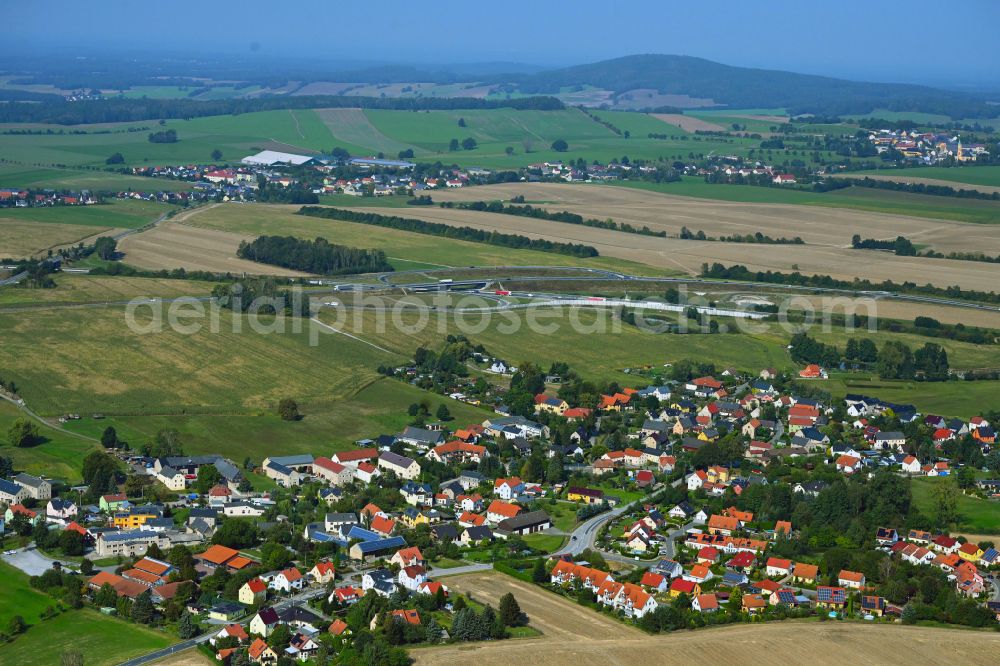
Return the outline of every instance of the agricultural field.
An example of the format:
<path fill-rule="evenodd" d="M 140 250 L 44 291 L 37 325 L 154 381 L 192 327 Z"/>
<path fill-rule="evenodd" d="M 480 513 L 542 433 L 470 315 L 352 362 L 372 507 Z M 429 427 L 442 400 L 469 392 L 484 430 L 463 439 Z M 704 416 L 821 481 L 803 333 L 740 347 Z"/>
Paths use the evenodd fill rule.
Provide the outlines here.
<path fill-rule="evenodd" d="M 883 169 L 879 171 L 859 171 L 861 175 L 878 174 L 889 177 L 895 180 L 903 180 L 894 176 L 911 176 L 951 182 L 952 183 L 966 183 L 970 185 L 983 185 L 994 188 L 1000 188 L 1000 166 L 964 166 L 962 167 L 923 167 L 911 169 Z"/>
<path fill-rule="evenodd" d="M 0 211 L 0 257 L 16 259 L 29 258 L 59 247 L 89 241 L 101 235 L 112 234 L 119 230 L 108 227 L 100 227 L 84 225 L 49 223 L 27 221 L 4 216 L 8 210 Z"/>
<path fill-rule="evenodd" d="M 234 162 L 252 152 L 267 148 L 292 152 L 321 152 L 340 146 L 357 155 L 371 155 L 381 152 L 391 156 L 411 147 L 419 158 L 491 168 L 517 167 L 548 160 L 586 159 L 606 162 L 627 155 L 632 159 L 681 159 L 690 153 L 707 154 L 713 150 L 744 155 L 759 146 L 759 139 L 699 136 L 645 114 L 625 111 L 597 111 L 599 118 L 632 135 L 628 138 L 593 120 L 577 108 L 554 111 L 540 111 L 504 109 L 409 112 L 389 110 L 331 109 L 280 110 L 182 120 L 151 121 L 78 126 L 88 134 L 69 134 L 60 126 L 35 125 L 32 129 L 52 129 L 52 135 L 0 135 L 0 154 L 12 162 L 39 167 L 55 165 L 104 167 L 105 158 L 120 151 L 129 165 L 208 162 L 213 149 L 222 150 L 224 160 Z M 171 144 L 153 144 L 146 137 L 151 131 L 176 129 L 179 141 Z M 474 151 L 448 151 L 450 139 L 475 138 L 479 145 Z M 550 149 L 556 138 L 567 141 L 570 149 L 562 153 Z M 684 115 L 679 117 L 706 126 L 715 124 Z M 650 139 L 650 133 L 671 135 L 666 139 Z M 22 129 L 17 125 L 5 125 L 1 129 Z M 514 149 L 512 156 L 505 153 L 508 145 Z M 742 123 L 767 122 L 741 119 Z M 464 118 L 465 128 L 457 125 Z"/>
<path fill-rule="evenodd" d="M 4 341 L 4 379 L 18 383 L 20 394 L 33 409 L 45 415 L 57 415 L 69 411 L 87 413 L 98 411 L 117 414 L 240 413 L 253 409 L 272 409 L 280 398 L 288 396 L 304 401 L 345 398 L 376 378 L 377 365 L 399 359 L 345 336 L 324 336 L 317 347 L 310 347 L 310 323 L 305 321 L 300 332 L 292 332 L 292 319 L 261 320 L 261 325 L 285 326 L 286 333 L 252 331 L 248 319 L 225 310 L 220 316 L 219 333 L 212 333 L 209 320 L 179 319 L 183 323 L 201 324 L 199 330 L 188 335 L 167 325 L 169 305 L 163 305 L 162 332 L 135 332 L 128 325 L 125 308 L 65 309 L 0 314 L 0 336 Z M 134 323 L 153 331 L 156 327 L 152 312 L 156 304 L 136 309 Z"/>
<path fill-rule="evenodd" d="M 524 661 L 562 666 L 575 666 L 582 663 L 616 663 L 685 664 L 704 659 L 705 645 L 712 645 L 713 655 L 726 662 L 746 660 L 746 654 L 765 650 L 774 663 L 799 663 L 806 653 L 812 663 L 836 666 L 863 658 L 876 663 L 911 661 L 946 664 L 957 658 L 972 663 L 989 663 L 1000 646 L 1000 636 L 993 632 L 960 632 L 943 628 L 915 627 L 882 624 L 799 621 L 744 624 L 650 636 L 620 622 L 579 606 L 558 595 L 499 574 L 491 573 L 449 577 L 448 585 L 479 600 L 496 605 L 501 595 L 511 591 L 529 617 L 530 626 L 542 631 L 542 636 L 531 640 L 462 644 L 414 650 L 415 664 L 462 665 L 472 662 L 488 666 Z"/>
<path fill-rule="evenodd" d="M 799 271 L 849 280 L 859 276 L 876 280 L 911 281 L 918 284 L 957 285 L 969 289 L 993 290 L 1000 281 L 1000 265 L 974 262 L 899 256 L 855 250 L 842 246 L 784 245 L 779 248 L 771 245 L 687 240 L 652 237 L 606 229 L 514 216 L 466 210 L 426 207 L 410 212 L 407 216 L 439 223 L 519 234 L 552 241 L 580 243 L 595 247 L 603 256 L 641 263 L 662 269 L 698 274 L 705 263 L 744 264 L 752 270 Z M 742 218 L 741 207 L 697 204 L 695 208 L 699 216 L 685 220 L 695 226 L 727 211 Z M 1000 227 L 986 227 L 986 237 L 994 236 L 1000 244 Z M 515 185 L 507 188 L 511 195 L 525 191 L 525 185 Z M 762 232 L 775 232 L 774 226 L 761 219 Z M 372 207 L 371 211 L 391 215 L 398 211 Z M 707 233 L 715 230 L 711 224 L 704 224 Z M 832 217 L 843 218 L 847 214 L 839 212 Z M 591 214 L 600 214 L 595 207 L 588 210 Z M 620 210 L 615 219 L 625 219 Z M 843 244 L 850 244 L 849 233 Z M 599 192 L 599 188 L 583 188 Z M 777 214 L 789 212 L 778 209 Z M 554 208 L 567 208 L 561 204 Z"/>
<path fill-rule="evenodd" d="M 115 201 L 110 203 L 88 206 L 63 206 L 28 208 L 0 208 L 0 257 L 22 258 L 42 253 L 47 250 L 91 240 L 97 236 L 116 233 L 123 230 L 142 227 L 175 208 L 168 205 L 136 201 Z"/>
<path fill-rule="evenodd" d="M 29 626 L 26 632 L 7 644 L 0 646 L 0 662 L 30 666 L 57 663 L 62 650 L 82 651 L 86 665 L 112 666 L 132 657 L 163 648 L 176 641 L 165 634 L 124 622 L 88 609 L 67 611 L 45 621 L 38 618 L 43 609 L 59 604 L 56 600 L 30 588 L 26 574 L 4 563 L 0 563 L 0 572 L 5 584 L 4 594 L 0 596 L 0 626 L 5 626 L 14 614 L 21 614 Z"/>
<path fill-rule="evenodd" d="M 188 270 L 205 271 L 221 273 L 285 276 L 303 276 L 307 273 L 238 258 L 236 252 L 241 242 L 253 240 L 255 236 L 200 228 L 176 222 L 169 222 L 151 230 L 124 238 L 118 246 L 124 262 L 140 268 L 154 270 L 181 268 Z"/>
<path fill-rule="evenodd" d="M 240 240 L 267 234 L 283 234 L 309 239 L 324 237 L 332 242 L 353 247 L 383 249 L 397 269 L 470 266 L 534 265 L 573 266 L 618 270 L 647 275 L 673 275 L 676 271 L 654 268 L 610 257 L 578 258 L 555 253 L 509 248 L 346 222 L 295 215 L 299 206 L 223 205 L 198 210 L 185 219 L 186 224 L 198 228 L 163 225 L 154 231 L 126 239 L 123 245 L 127 252 L 142 243 L 143 249 L 141 260 L 127 255 L 126 262 L 146 267 L 163 267 L 167 264 L 215 266 L 207 270 L 237 270 L 224 267 L 238 261 L 245 271 L 258 274 L 282 269 L 235 259 L 235 252 Z M 417 217 L 413 206 L 404 211 L 394 208 L 390 214 Z"/>
<path fill-rule="evenodd" d="M 1000 253 L 1000 225 L 976 225 L 917 217 L 814 207 L 828 195 L 739 185 L 712 185 L 687 177 L 682 183 L 671 183 L 653 188 L 543 183 L 517 183 L 435 192 L 434 201 L 464 201 L 508 199 L 520 194 L 530 203 L 554 211 L 566 210 L 588 217 L 626 222 L 677 235 L 683 225 L 694 231 L 703 230 L 711 236 L 755 233 L 759 231 L 773 237 L 800 237 L 808 244 L 839 248 L 849 246 L 853 234 L 879 238 L 893 238 L 900 235 L 940 251 L 979 251 Z M 722 201 L 711 197 L 729 192 L 747 196 L 747 200 Z M 670 188 L 675 185 L 688 194 L 677 195 Z M 862 192 L 896 194 L 856 188 Z M 782 252 L 799 248 L 783 247 Z M 646 183 L 629 183 L 638 186 Z"/>
<path fill-rule="evenodd" d="M 961 190 L 976 190 L 989 194 L 1000 193 L 1000 187 L 988 185 L 979 185 L 934 178 L 920 177 L 914 177 L 907 174 L 907 170 L 894 170 L 886 169 L 875 173 L 864 173 L 864 175 L 850 174 L 842 174 L 843 177 L 860 179 L 864 178 L 883 181 L 950 187 Z"/>
<path fill-rule="evenodd" d="M 117 152 L 123 155 L 128 165 L 210 163 L 212 152 L 217 149 L 223 153 L 223 160 L 237 162 L 246 155 L 265 149 L 312 153 L 331 149 L 336 143 L 329 130 L 314 110 L 269 111 L 228 116 L 212 116 L 184 120 L 148 121 L 92 126 L 80 126 L 73 128 L 92 132 L 86 134 L 0 135 L 0 153 L 7 159 L 18 163 L 35 165 L 104 166 L 106 158 Z M 175 129 L 179 138 L 176 143 L 152 143 L 147 140 L 150 132 Z M 66 128 L 53 126 L 55 133 Z M 16 128 L 3 125 L 0 129 Z"/>
<path fill-rule="evenodd" d="M 98 168 L 84 169 L 27 166 L 4 163 L 0 165 L 0 187 L 36 189 L 64 189 L 73 191 L 88 190 L 97 192 L 130 190 L 135 191 L 185 191 L 191 189 L 192 184 L 184 181 L 162 179 L 152 179 L 147 177 L 126 175 L 103 170 Z"/>
<path fill-rule="evenodd" d="M 0 287 L 0 308 L 42 304 L 50 305 L 63 304 L 120 302 L 138 298 L 174 298 L 184 296 L 207 296 L 215 284 L 190 280 L 175 280 L 156 278 L 86 275 L 80 274 L 60 273 L 53 276 L 57 287 L 48 289 L 32 289 L 21 286 Z"/>
<path fill-rule="evenodd" d="M 982 536 L 991 536 L 1000 535 L 1000 502 L 971 496 L 959 492 L 957 499 L 957 510 L 958 520 L 956 526 L 957 531 L 969 532 Z M 946 477 L 930 478 L 914 478 L 911 485 L 913 501 L 923 514 L 933 517 L 935 510 L 933 490 L 938 484 L 954 483 L 953 479 Z"/>

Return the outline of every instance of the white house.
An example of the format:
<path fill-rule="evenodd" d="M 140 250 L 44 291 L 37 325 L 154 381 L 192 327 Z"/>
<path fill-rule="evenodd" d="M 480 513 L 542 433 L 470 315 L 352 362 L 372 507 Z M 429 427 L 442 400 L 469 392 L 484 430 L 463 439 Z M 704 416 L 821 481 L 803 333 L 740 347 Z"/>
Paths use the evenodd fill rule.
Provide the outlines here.
<path fill-rule="evenodd" d="M 403 479 L 412 480 L 416 479 L 419 475 L 421 469 L 419 464 L 414 460 L 408 457 L 389 452 L 384 452 L 379 456 L 378 463 L 378 467 L 386 471 L 391 471 L 398 477 Z"/>
<path fill-rule="evenodd" d="M 276 574 L 269 582 L 269 587 L 277 591 L 288 593 L 302 589 L 306 583 L 305 578 L 298 569 L 291 567 Z"/>
<path fill-rule="evenodd" d="M 919 461 L 915 456 L 907 455 L 900 464 L 903 472 L 910 474 L 919 474 L 921 471 L 921 466 Z"/>
<path fill-rule="evenodd" d="M 424 567 L 419 565 L 413 565 L 402 568 L 399 572 L 397 581 L 400 586 L 412 592 L 416 592 L 418 588 L 422 583 L 427 582 L 427 576 Z"/>

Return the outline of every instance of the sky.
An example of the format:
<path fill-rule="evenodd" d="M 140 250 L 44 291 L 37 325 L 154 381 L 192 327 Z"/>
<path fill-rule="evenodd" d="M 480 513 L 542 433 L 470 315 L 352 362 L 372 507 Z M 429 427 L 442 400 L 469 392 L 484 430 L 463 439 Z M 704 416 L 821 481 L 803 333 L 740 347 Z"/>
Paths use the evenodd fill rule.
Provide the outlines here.
<path fill-rule="evenodd" d="M 507 61 L 554 67 L 578 64 L 638 53 L 659 53 L 698 56 L 728 64 L 828 75 L 858 80 L 924 83 L 958 88 L 970 86 L 1000 89 L 1000 43 L 995 33 L 1000 21 L 1000 0 L 843 0 L 823 3 L 795 1 L 717 0 L 706 2 L 668 0 L 616 1 L 507 0 L 492 3 L 464 0 L 353 2 L 339 0 L 241 0 L 235 3 L 176 0 L 155 2 L 128 0 L 0 0 L 5 26 L 0 53 L 63 53 L 82 55 L 160 51 L 198 55 L 218 53 L 340 61 L 344 59 L 427 64 Z"/>

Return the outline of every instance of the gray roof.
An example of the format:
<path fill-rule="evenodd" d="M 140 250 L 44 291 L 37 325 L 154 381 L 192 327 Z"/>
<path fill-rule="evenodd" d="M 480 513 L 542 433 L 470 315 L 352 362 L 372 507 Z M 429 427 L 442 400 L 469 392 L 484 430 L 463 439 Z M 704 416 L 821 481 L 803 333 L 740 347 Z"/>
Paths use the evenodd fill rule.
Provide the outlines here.
<path fill-rule="evenodd" d="M 238 480 L 241 476 L 241 472 L 235 465 L 224 459 L 215 461 L 214 465 L 220 475 L 228 481 L 233 481 Z"/>
<path fill-rule="evenodd" d="M 352 513 L 327 513 L 325 516 L 325 522 L 334 523 L 358 523 L 360 522 L 356 514 Z"/>
<path fill-rule="evenodd" d="M 268 457 L 270 462 L 289 467 L 307 465 L 313 464 L 314 459 L 311 454 L 302 454 L 300 455 L 278 456 Z"/>
<path fill-rule="evenodd" d="M 500 521 L 497 528 L 508 531 L 513 531 L 546 523 L 551 523 L 551 519 L 548 514 L 540 510 L 525 513 Z"/>
<path fill-rule="evenodd" d="M 437 443 L 444 439 L 440 432 L 411 426 L 407 426 L 399 437 L 402 439 L 408 439 L 420 442 L 433 443 Z"/>
<path fill-rule="evenodd" d="M 130 531 L 112 532 L 107 532 L 100 535 L 103 540 L 107 542 L 125 542 L 146 540 L 152 538 L 159 538 L 159 533 L 149 530 L 128 530 Z"/>
<path fill-rule="evenodd" d="M 379 456 L 380 460 L 384 460 L 388 463 L 404 468 L 411 466 L 415 461 L 408 457 L 391 452 L 384 452 Z"/>
<path fill-rule="evenodd" d="M 22 486 L 28 486 L 36 488 L 40 487 L 43 483 L 47 483 L 44 479 L 23 473 L 16 474 L 12 480 Z"/>

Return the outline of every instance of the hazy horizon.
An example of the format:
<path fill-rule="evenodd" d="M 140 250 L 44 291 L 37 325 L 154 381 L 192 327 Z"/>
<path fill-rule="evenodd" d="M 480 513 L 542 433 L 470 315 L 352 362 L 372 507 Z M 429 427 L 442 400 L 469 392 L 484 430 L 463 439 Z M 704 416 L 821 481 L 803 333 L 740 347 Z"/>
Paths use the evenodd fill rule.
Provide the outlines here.
<path fill-rule="evenodd" d="M 956 3 L 964 20 L 975 14 L 977 20 L 960 22 L 941 16 L 940 4 L 925 0 L 912 0 L 895 7 L 845 0 L 836 7 L 794 5 L 786 11 L 764 13 L 749 3 L 723 0 L 708 7 L 638 1 L 609 11 L 607 4 L 583 0 L 567 8 L 513 0 L 498 8 L 439 2 L 429 11 L 415 12 L 412 5 L 389 1 L 375 7 L 300 0 L 291 11 L 260 0 L 246 0 L 237 13 L 226 7 L 185 1 L 149 6 L 113 0 L 87 7 L 64 0 L 42 0 L 5 9 L 6 25 L 13 27 L 0 45 L 0 55 L 50 55 L 187 55 L 198 58 L 242 54 L 266 59 L 311 60 L 343 71 L 338 62 L 432 65 L 459 65 L 475 63 L 515 63 L 551 69 L 642 53 L 657 53 L 694 56 L 734 66 L 782 70 L 863 81 L 914 83 L 960 89 L 1000 89 L 993 29 L 1000 19 L 1000 3 L 972 0 Z M 921 35 L 929 24 L 937 30 L 930 37 Z M 957 23 L 948 40 L 948 21 Z"/>

